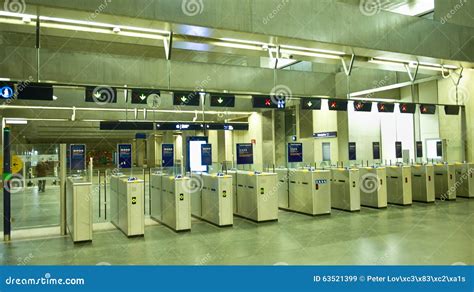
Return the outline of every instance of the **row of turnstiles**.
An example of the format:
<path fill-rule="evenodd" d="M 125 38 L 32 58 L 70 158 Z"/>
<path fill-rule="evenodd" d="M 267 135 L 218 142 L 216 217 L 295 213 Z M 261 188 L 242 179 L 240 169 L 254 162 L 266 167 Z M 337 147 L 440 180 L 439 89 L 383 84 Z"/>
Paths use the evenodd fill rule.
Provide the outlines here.
<path fill-rule="evenodd" d="M 218 226 L 232 226 L 234 215 L 260 222 L 278 220 L 278 208 L 311 215 L 331 214 L 331 208 L 349 211 L 358 211 L 364 206 L 375 208 L 386 208 L 388 204 L 411 205 L 413 201 L 430 203 L 436 200 L 454 200 L 457 196 L 470 198 L 474 197 L 474 164 L 463 163 L 455 164 L 439 164 L 379 166 L 354 168 L 335 168 L 325 169 L 303 168 L 294 169 L 276 168 L 269 172 L 259 172 L 235 170 L 214 174 L 201 173 L 188 176 L 172 176 L 161 172 L 151 173 L 150 180 L 151 218 L 158 221 L 176 231 L 186 231 L 191 229 L 191 217 L 193 216 Z M 144 181 L 122 175 L 113 175 L 110 179 L 110 206 L 112 223 L 127 236 L 144 236 Z M 92 240 L 92 224 L 86 228 L 87 222 L 92 223 L 91 200 L 85 203 L 83 194 L 87 193 L 84 182 L 69 178 L 68 183 L 68 193 L 72 194 L 68 209 L 68 222 L 68 228 L 75 241 Z M 85 231 L 80 236 L 74 235 L 81 230 Z M 90 206 L 90 212 L 87 212 L 85 205 Z M 76 226 L 79 221 L 82 225 Z"/>

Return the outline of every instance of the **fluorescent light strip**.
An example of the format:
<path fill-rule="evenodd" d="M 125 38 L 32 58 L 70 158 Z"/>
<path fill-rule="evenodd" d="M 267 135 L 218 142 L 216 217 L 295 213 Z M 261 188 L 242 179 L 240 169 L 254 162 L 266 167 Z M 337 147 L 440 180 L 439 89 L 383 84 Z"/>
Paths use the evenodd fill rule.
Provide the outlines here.
<path fill-rule="evenodd" d="M 80 25 L 98 27 L 107 28 L 111 29 L 115 28 L 119 28 L 122 30 L 128 30 L 137 32 L 141 32 L 155 34 L 159 34 L 168 35 L 170 31 L 161 30 L 146 28 L 129 26 L 125 26 L 112 24 L 95 22 L 78 20 L 61 18 L 57 18 L 44 16 L 40 16 L 40 20 L 61 23 L 75 24 Z"/>
<path fill-rule="evenodd" d="M 5 118 L 5 124 L 18 125 L 25 125 L 27 124 L 27 120 L 26 119 L 10 118 Z"/>
<path fill-rule="evenodd" d="M 64 110 L 87 111 L 94 111 L 125 112 L 133 112 L 133 109 L 113 108 L 85 108 L 75 107 L 74 109 L 71 107 L 62 107 L 40 106 L 32 106 L 10 105 L 0 105 L 0 109 L 30 109 L 53 110 Z M 193 110 L 146 110 L 150 113 L 179 113 L 194 114 L 197 112 Z M 253 112 L 228 111 L 204 111 L 205 114 L 218 114 L 225 113 L 239 115 L 249 115 L 253 113 Z M 200 110 L 198 113 L 202 113 Z"/>
<path fill-rule="evenodd" d="M 223 42 L 211 42 L 211 44 L 217 46 L 233 48 L 240 49 L 254 50 L 259 51 L 263 51 L 263 47 L 254 45 L 244 44 L 237 43 Z"/>
<path fill-rule="evenodd" d="M 219 40 L 226 42 L 236 43 L 240 43 L 245 44 L 259 46 L 268 46 L 268 44 L 266 43 L 255 41 L 242 40 L 238 39 L 228 38 L 219 38 Z"/>

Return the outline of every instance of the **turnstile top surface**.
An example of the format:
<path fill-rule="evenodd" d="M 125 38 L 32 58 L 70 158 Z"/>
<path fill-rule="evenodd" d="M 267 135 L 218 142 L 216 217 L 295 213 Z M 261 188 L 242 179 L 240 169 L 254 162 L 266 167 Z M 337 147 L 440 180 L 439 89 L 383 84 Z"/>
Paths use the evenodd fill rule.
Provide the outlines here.
<path fill-rule="evenodd" d="M 73 184 L 74 185 L 92 185 L 92 182 L 87 180 L 83 177 L 68 177 L 69 182 Z"/>

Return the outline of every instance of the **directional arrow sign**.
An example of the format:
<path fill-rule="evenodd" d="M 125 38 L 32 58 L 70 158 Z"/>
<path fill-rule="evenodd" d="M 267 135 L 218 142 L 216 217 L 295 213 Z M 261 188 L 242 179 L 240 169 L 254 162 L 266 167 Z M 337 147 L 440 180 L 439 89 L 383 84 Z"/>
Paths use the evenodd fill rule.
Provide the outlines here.
<path fill-rule="evenodd" d="M 173 99 L 173 105 L 178 106 L 199 106 L 200 104 L 201 98 L 201 94 L 206 94 L 196 91 L 192 91 L 188 92 L 184 91 L 177 91 L 173 92 L 173 94 L 174 98 Z"/>
<path fill-rule="evenodd" d="M 106 103 L 116 103 L 117 101 L 117 92 L 115 88 L 107 87 L 96 87 L 90 86 L 85 88 L 85 101 L 88 102 L 93 102 L 102 101 L 102 99 L 106 100 Z M 104 93 L 104 97 L 103 99 L 103 95 Z"/>
<path fill-rule="evenodd" d="M 147 105 L 148 98 L 152 95 L 157 95 L 159 99 L 160 95 L 160 91 L 159 90 L 151 89 L 132 89 L 131 100 L 132 104 L 140 104 Z"/>
<path fill-rule="evenodd" d="M 301 108 L 304 110 L 320 110 L 321 108 L 321 99 L 317 98 L 308 98 L 310 99 L 304 98 L 301 103 Z"/>
<path fill-rule="evenodd" d="M 235 105 L 235 95 L 225 94 L 211 94 L 210 96 L 211 102 L 211 106 L 214 107 L 234 107 Z"/>

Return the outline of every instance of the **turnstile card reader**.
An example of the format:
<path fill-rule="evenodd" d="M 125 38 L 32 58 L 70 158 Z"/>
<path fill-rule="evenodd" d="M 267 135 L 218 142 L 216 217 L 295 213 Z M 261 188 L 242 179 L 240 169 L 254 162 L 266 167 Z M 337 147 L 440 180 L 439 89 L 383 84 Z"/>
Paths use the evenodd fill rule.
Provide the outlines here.
<path fill-rule="evenodd" d="M 434 167 L 435 189 L 435 195 L 436 199 L 445 200 L 456 200 L 455 177 L 456 173 L 456 168 L 454 164 L 435 164 Z"/>
<path fill-rule="evenodd" d="M 412 205 L 412 183 L 411 166 L 389 166 L 386 168 L 387 180 L 387 199 L 388 203 L 392 204 L 403 205 Z"/>
<path fill-rule="evenodd" d="M 193 215 L 218 226 L 229 226 L 233 225 L 233 194 L 232 177 L 231 175 L 217 174 L 208 174 L 204 173 L 201 175 L 202 183 L 202 190 L 201 201 L 199 205 L 200 209 L 198 213 L 193 213 Z"/>
<path fill-rule="evenodd" d="M 235 214 L 242 217 L 258 222 L 278 220 L 278 204 L 277 181 L 277 173 L 246 172 L 237 171 L 236 176 L 237 191 L 235 195 L 236 197 L 236 203 Z"/>
<path fill-rule="evenodd" d="M 289 182 L 289 205 L 287 209 L 311 215 L 316 215 L 331 214 L 331 171 L 327 170 L 301 169 L 292 169 L 288 178 Z"/>
<path fill-rule="evenodd" d="M 360 211 L 360 190 L 359 183 L 360 177 L 358 169 L 336 168 L 331 170 L 332 175 L 331 184 L 331 207 L 337 209 L 349 211 Z"/>
<path fill-rule="evenodd" d="M 189 177 L 175 176 L 163 176 L 162 181 L 162 196 L 161 213 L 162 219 L 160 222 L 176 231 L 186 231 L 191 229 L 191 216 L 190 179 Z"/>
<path fill-rule="evenodd" d="M 474 198 L 474 164 L 466 163 L 456 164 L 456 175 L 455 179 L 456 179 L 455 185 L 456 189 L 456 195 L 459 197 Z"/>
<path fill-rule="evenodd" d="M 435 193 L 434 170 L 434 165 L 412 165 L 412 195 L 413 201 L 426 202 L 435 202 Z"/>
<path fill-rule="evenodd" d="M 92 215 L 92 183 L 82 179 L 82 178 L 69 177 L 66 183 L 67 205 L 67 218 L 66 223 L 68 232 L 74 242 L 92 241 L 92 228 L 93 224 Z"/>
<path fill-rule="evenodd" d="M 116 218 L 117 221 L 113 222 L 126 236 L 144 236 L 144 192 L 143 187 L 144 181 L 140 179 L 128 177 L 120 177 L 117 181 L 118 210 Z"/>
<path fill-rule="evenodd" d="M 278 187 L 277 189 L 279 201 L 279 208 L 286 209 L 290 208 L 289 207 L 289 184 L 288 180 L 289 170 L 286 168 L 277 168 L 276 167 L 275 172 L 277 175 L 277 181 Z"/>
<path fill-rule="evenodd" d="M 385 167 L 364 167 L 359 169 L 360 181 L 360 197 L 361 205 L 376 208 L 387 208 L 387 189 L 386 176 L 387 172 Z"/>

